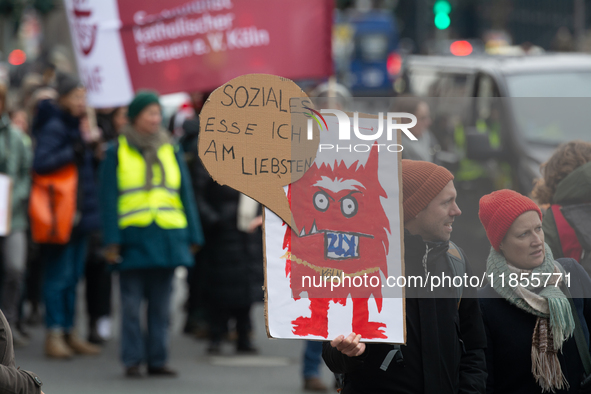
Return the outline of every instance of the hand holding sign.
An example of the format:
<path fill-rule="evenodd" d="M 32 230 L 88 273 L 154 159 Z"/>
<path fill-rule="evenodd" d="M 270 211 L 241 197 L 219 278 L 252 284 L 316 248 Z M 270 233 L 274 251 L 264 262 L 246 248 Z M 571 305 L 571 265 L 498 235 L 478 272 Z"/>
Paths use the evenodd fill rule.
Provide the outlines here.
<path fill-rule="evenodd" d="M 305 100 L 307 96 L 293 81 L 273 75 L 251 74 L 235 78 L 214 91 L 204 106 L 200 115 L 199 155 L 204 165 L 214 180 L 223 185 L 227 185 L 251 197 L 270 209 L 297 231 L 283 187 L 301 178 L 315 160 L 319 142 L 318 128 L 314 127 L 313 139 L 308 140 L 306 109 L 302 107 L 312 107 L 312 102 Z"/>

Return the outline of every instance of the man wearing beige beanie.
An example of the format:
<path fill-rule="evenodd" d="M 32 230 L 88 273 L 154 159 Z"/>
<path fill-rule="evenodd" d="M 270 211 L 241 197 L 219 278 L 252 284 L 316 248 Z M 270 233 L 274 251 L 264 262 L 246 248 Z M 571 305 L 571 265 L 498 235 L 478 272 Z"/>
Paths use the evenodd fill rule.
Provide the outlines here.
<path fill-rule="evenodd" d="M 329 343 L 324 343 L 323 356 L 332 372 L 345 374 L 343 393 L 450 394 L 485 393 L 487 375 L 484 350 L 486 346 L 486 337 L 475 288 L 463 287 L 459 300 L 455 287 L 439 288 L 431 293 L 430 288 L 406 287 L 406 344 L 398 348 L 388 344 L 365 344 L 360 336 L 352 332 L 348 337 L 340 336 Z M 450 242 L 454 219 L 462 213 L 455 201 L 457 195 L 453 182 L 453 175 L 446 169 L 429 162 L 408 160 L 402 160 L 404 226 L 405 276 L 429 276 L 455 275 L 450 260 L 450 255 L 456 256 L 465 263 L 463 252 Z"/>

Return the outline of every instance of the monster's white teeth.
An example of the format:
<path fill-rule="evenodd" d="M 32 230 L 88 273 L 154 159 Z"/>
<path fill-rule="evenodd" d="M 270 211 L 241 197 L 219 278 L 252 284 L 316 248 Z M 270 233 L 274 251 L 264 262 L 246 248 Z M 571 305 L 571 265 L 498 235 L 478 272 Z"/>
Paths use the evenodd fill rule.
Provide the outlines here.
<path fill-rule="evenodd" d="M 305 235 L 305 228 L 306 227 L 302 228 L 301 232 L 300 232 L 299 236 L 302 237 Z"/>
<path fill-rule="evenodd" d="M 317 229 L 315 223 L 316 222 L 314 222 L 309 234 L 313 234 L 317 233 Z"/>

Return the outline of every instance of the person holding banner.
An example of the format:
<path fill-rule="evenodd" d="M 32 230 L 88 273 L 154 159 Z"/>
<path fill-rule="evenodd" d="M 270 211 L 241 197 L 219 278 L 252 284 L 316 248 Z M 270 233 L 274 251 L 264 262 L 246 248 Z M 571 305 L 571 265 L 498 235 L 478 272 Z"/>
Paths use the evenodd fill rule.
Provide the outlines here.
<path fill-rule="evenodd" d="M 168 331 L 172 288 L 175 268 L 179 266 L 192 266 L 194 262 L 193 256 L 204 239 L 194 200 L 190 177 L 179 150 L 173 146 L 170 135 L 161 125 L 162 118 L 158 95 L 151 92 L 139 92 L 128 107 L 128 114 L 131 124 L 124 127 L 116 143 L 108 148 L 101 170 L 101 202 L 103 221 L 103 241 L 106 246 L 105 257 L 119 272 L 122 317 L 121 356 L 127 378 L 142 377 L 140 366 L 146 363 L 148 375 L 155 376 L 174 377 L 178 373 L 168 367 Z M 142 332 L 140 317 L 142 302 L 147 299 L 147 333 Z"/>
<path fill-rule="evenodd" d="M 70 358 L 75 353 L 85 355 L 95 355 L 100 353 L 100 348 L 81 339 L 74 333 L 75 317 L 76 293 L 78 281 L 84 274 L 88 234 L 100 226 L 97 193 L 94 175 L 92 151 L 85 145 L 80 132 L 80 120 L 86 113 L 86 92 L 79 80 L 69 74 L 58 74 L 56 79 L 58 96 L 57 104 L 52 100 L 39 101 L 37 114 L 33 126 L 33 132 L 36 142 L 33 164 L 33 170 L 39 175 L 50 175 L 65 168 L 75 166 L 77 175 L 75 191 L 76 204 L 74 216 L 74 226 L 66 244 L 52 243 L 43 244 L 40 254 L 45 262 L 44 283 L 44 299 L 46 311 L 46 326 L 48 331 L 45 346 L 45 354 L 52 358 Z M 31 207 L 36 203 L 31 198 Z M 64 225 L 72 223 L 57 223 Z"/>
<path fill-rule="evenodd" d="M 545 241 L 541 211 L 534 201 L 512 190 L 503 189 L 481 197 L 479 204 L 479 216 L 492 247 L 487 262 L 486 274 L 489 284 L 479 292 L 480 301 L 487 337 L 486 361 L 488 370 L 487 393 L 591 393 L 591 365 L 585 366 L 585 357 L 591 362 L 588 342 L 591 319 L 591 280 L 581 265 L 571 258 L 562 258 L 555 260 L 551 249 Z"/>
<path fill-rule="evenodd" d="M 360 335 L 352 333 L 346 337 L 342 335 L 323 345 L 323 357 L 328 367 L 335 373 L 344 374 L 343 394 L 360 393 L 400 393 L 451 394 L 484 393 L 486 386 L 486 370 L 484 350 L 486 346 L 486 338 L 475 288 L 463 287 L 458 295 L 455 287 L 447 287 L 431 292 L 429 288 L 406 287 L 406 324 L 407 336 L 406 345 L 376 344 L 364 344 Z M 430 275 L 464 276 L 453 269 L 449 255 L 456 255 L 466 271 L 466 261 L 462 251 L 450 242 L 453 222 L 461 212 L 455 201 L 457 195 L 453 182 L 453 176 L 446 168 L 424 161 L 402 160 L 404 227 L 405 275 L 426 277 Z"/>

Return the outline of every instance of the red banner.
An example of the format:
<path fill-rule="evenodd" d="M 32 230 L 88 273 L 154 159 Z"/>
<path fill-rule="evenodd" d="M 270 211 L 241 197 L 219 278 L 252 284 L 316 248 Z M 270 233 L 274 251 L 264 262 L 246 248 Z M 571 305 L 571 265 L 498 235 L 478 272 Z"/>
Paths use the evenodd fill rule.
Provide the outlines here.
<path fill-rule="evenodd" d="M 122 26 L 120 32 L 133 90 L 149 88 L 157 90 L 162 94 L 184 91 L 205 91 L 214 89 L 236 76 L 251 73 L 262 73 L 273 74 L 296 80 L 325 77 L 332 74 L 331 37 L 333 10 L 333 0 L 197 0 L 193 1 L 179 0 L 134 2 L 119 0 L 118 5 Z"/>

